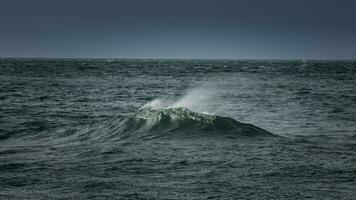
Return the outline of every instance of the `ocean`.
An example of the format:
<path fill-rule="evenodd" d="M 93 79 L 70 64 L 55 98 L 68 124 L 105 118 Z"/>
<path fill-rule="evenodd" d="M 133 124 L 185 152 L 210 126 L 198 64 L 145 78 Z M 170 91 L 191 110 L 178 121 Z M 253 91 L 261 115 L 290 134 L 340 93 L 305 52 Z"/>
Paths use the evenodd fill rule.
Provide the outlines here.
<path fill-rule="evenodd" d="M 171 60 L 135 59 L 0 59 L 0 199 L 164 199 L 356 199 L 356 61 L 260 60 Z"/>

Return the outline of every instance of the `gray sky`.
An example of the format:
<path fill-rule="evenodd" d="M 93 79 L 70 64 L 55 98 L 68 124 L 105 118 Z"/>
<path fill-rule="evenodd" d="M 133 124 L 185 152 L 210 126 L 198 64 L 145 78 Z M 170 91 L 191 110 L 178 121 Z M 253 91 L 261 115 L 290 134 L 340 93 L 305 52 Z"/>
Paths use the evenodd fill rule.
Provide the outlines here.
<path fill-rule="evenodd" d="M 248 58 L 271 59 L 275 58 L 284 59 L 292 58 L 301 59 L 356 59 L 356 0 L 350 0 L 95 0 L 0 0 L 0 57 L 86 57 L 107 58 L 234 58 L 239 59 Z"/>

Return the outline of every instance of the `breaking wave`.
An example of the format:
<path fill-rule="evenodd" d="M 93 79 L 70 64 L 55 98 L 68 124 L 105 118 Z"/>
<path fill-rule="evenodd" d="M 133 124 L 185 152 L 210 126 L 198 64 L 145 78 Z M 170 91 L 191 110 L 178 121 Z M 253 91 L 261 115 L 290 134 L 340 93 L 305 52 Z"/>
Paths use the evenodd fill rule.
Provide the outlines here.
<path fill-rule="evenodd" d="M 153 130 L 162 129 L 170 131 L 176 131 L 188 129 L 192 130 L 211 131 L 234 131 L 237 133 L 244 135 L 269 135 L 270 133 L 264 130 L 253 125 L 239 122 L 229 117 L 225 117 L 201 113 L 194 112 L 186 108 L 181 107 L 175 108 L 159 109 L 155 109 L 150 107 L 146 107 L 139 110 L 139 112 L 135 115 L 136 119 L 140 121 L 143 120 L 146 128 Z"/>
<path fill-rule="evenodd" d="M 123 140 L 132 139 L 138 141 L 138 139 L 144 139 L 146 140 L 158 138 L 188 138 L 219 137 L 231 136 L 232 137 L 240 137 L 274 136 L 272 133 L 250 124 L 238 122 L 232 118 L 207 114 L 203 113 L 194 112 L 186 108 L 179 107 L 177 108 L 161 108 L 143 107 L 135 114 L 112 122 L 106 123 L 106 125 L 99 127 L 95 127 L 89 131 L 91 134 L 92 138 L 106 138 L 110 137 L 112 140 Z"/>

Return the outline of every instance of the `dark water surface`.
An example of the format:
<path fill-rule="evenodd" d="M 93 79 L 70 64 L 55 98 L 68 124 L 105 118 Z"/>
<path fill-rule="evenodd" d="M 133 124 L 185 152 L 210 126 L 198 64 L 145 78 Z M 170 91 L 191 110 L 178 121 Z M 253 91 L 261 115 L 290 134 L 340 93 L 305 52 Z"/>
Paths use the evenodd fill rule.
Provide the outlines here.
<path fill-rule="evenodd" d="M 146 60 L 2 59 L 0 63 L 0 199 L 307 199 L 356 199 L 356 61 L 267 61 L 227 60 Z"/>

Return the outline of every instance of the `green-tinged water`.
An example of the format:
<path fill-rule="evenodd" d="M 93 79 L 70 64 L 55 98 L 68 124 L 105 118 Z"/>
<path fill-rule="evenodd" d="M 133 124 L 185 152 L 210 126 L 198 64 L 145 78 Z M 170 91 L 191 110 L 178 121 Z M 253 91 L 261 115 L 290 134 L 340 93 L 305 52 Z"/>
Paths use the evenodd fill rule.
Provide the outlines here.
<path fill-rule="evenodd" d="M 0 199 L 308 199 L 356 199 L 356 61 L 259 61 L 237 60 L 147 60 L 1 59 L 0 64 Z"/>

